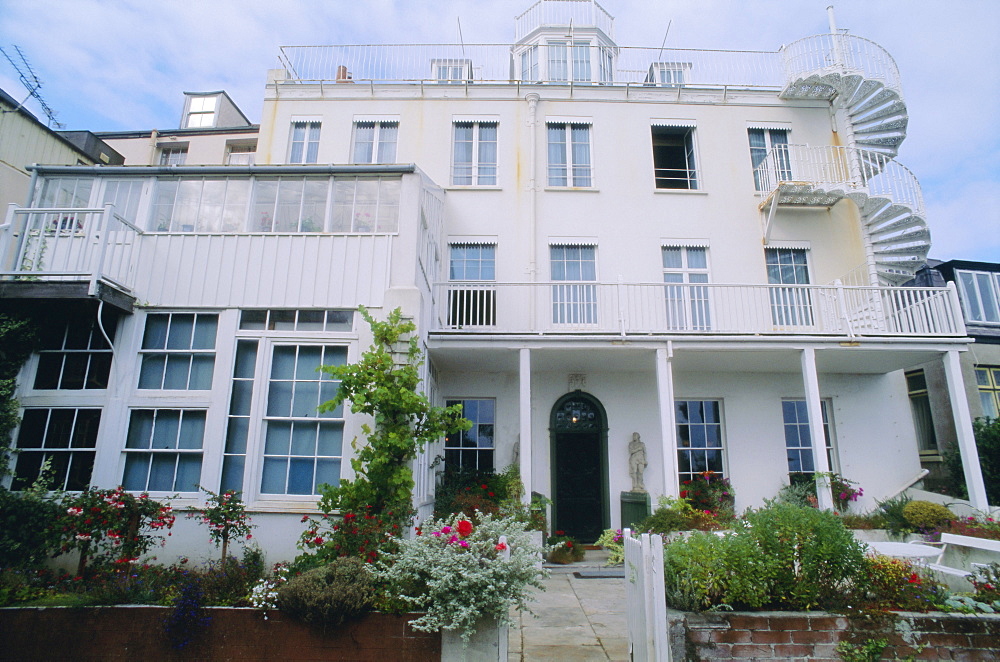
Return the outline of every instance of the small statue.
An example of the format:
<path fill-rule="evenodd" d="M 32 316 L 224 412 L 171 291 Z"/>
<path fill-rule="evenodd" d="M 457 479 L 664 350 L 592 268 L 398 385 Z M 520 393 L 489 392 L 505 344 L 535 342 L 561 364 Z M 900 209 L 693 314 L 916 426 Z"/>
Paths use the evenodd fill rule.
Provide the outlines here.
<path fill-rule="evenodd" d="M 634 432 L 628 447 L 629 455 L 629 471 L 632 482 L 632 492 L 646 492 L 643 480 L 643 473 L 647 466 L 647 462 L 645 445 L 641 440 L 639 432 Z"/>

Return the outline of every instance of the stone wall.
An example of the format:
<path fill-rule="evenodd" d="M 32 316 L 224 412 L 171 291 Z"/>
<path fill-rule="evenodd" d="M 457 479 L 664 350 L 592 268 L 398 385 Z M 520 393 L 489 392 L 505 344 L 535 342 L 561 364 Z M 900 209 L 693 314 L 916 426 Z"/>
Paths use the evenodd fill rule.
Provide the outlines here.
<path fill-rule="evenodd" d="M 919 660 L 943 660 L 994 661 L 1000 659 L 1000 614 L 889 613 L 873 617 L 856 616 L 848 617 L 820 612 L 687 613 L 668 611 L 668 623 L 673 659 L 694 662 L 704 660 L 799 660 L 839 662 L 842 658 L 834 651 L 841 640 L 857 645 L 873 640 L 886 639 L 890 645 L 883 651 L 883 659 L 894 659 L 914 655 Z"/>
<path fill-rule="evenodd" d="M 164 607 L 123 606 L 96 608 L 0 608 L 0 660 L 35 661 L 70 660 L 77 661 L 190 660 L 293 661 L 298 660 L 407 661 L 437 661 L 441 659 L 441 635 L 414 631 L 407 623 L 414 615 L 371 614 L 325 633 L 320 630 L 292 620 L 278 612 L 271 612 L 267 621 L 254 609 L 207 608 L 211 619 L 207 631 L 181 650 L 173 650 L 164 633 L 164 623 L 172 609 Z"/>

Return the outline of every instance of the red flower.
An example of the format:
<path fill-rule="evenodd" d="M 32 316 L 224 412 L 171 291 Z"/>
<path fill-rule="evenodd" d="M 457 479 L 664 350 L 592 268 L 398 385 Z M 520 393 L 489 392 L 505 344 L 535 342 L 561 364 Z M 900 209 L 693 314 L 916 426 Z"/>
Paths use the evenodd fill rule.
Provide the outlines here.
<path fill-rule="evenodd" d="M 494 497 L 495 496 L 494 492 L 488 492 L 488 496 L 490 497 Z"/>
<path fill-rule="evenodd" d="M 481 488 L 485 490 L 489 488 L 488 487 L 486 484 L 482 484 L 481 487 Z"/>
<path fill-rule="evenodd" d="M 496 545 L 495 549 L 498 551 L 502 551 L 506 549 L 507 545 L 503 542 L 501 542 Z"/>
<path fill-rule="evenodd" d="M 472 533 L 473 527 L 472 523 L 467 520 L 460 520 L 456 525 L 459 535 L 463 537 L 466 537 Z"/>
<path fill-rule="evenodd" d="M 918 574 L 916 573 L 912 573 L 909 578 L 908 582 L 912 584 L 921 584 L 921 580 Z"/>

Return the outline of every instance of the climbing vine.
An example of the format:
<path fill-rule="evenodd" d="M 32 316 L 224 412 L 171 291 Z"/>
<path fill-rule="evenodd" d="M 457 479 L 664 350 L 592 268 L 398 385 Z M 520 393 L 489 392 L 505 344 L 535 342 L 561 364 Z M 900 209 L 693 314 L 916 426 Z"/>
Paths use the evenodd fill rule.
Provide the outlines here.
<path fill-rule="evenodd" d="M 365 441 L 353 440 L 354 456 L 350 462 L 356 476 L 353 481 L 341 480 L 339 486 L 324 486 L 320 507 L 326 514 L 336 510 L 353 513 L 370 512 L 388 521 L 399 523 L 408 521 L 411 515 L 411 497 L 414 481 L 408 464 L 425 445 L 448 433 L 468 429 L 472 424 L 461 416 L 461 406 L 443 407 L 433 406 L 425 395 L 417 391 L 420 382 L 419 369 L 424 359 L 416 338 L 411 335 L 417 329 L 412 321 L 404 319 L 400 309 L 393 310 L 384 322 L 375 320 L 365 308 L 358 309 L 372 330 L 373 342 L 357 363 L 340 366 L 324 366 L 322 370 L 341 382 L 336 398 L 321 405 L 321 411 L 330 411 L 348 400 L 352 412 L 370 415 L 374 423 L 361 426 Z"/>
<path fill-rule="evenodd" d="M 16 428 L 20 421 L 18 404 L 15 398 L 16 378 L 20 368 L 34 350 L 38 340 L 35 326 L 32 321 L 25 317 L 0 312 L 0 478 L 9 471 L 11 433 Z"/>

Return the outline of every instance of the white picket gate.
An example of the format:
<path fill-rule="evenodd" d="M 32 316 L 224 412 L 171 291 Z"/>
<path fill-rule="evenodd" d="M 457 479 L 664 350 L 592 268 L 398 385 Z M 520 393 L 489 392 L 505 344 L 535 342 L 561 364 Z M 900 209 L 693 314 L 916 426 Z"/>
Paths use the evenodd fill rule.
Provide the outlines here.
<path fill-rule="evenodd" d="M 638 662 L 671 662 L 671 657 L 667 632 L 666 609 L 663 570 L 663 538 L 657 534 L 642 534 L 634 538 L 629 530 L 625 529 L 623 533 L 625 552 L 626 586 L 626 609 L 628 636 L 631 660 Z"/>

